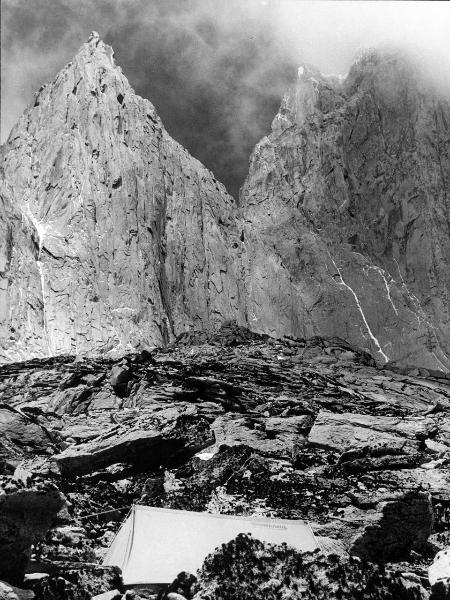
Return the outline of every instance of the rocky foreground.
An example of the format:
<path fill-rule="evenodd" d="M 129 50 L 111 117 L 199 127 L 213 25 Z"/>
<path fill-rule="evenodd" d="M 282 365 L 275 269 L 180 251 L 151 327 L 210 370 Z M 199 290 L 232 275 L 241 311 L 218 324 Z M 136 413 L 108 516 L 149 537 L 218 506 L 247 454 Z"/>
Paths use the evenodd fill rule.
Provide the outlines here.
<path fill-rule="evenodd" d="M 64 357 L 41 359 L 5 365 L 0 369 L 0 464 L 2 469 L 0 504 L 0 578 L 22 588 L 33 589 L 37 598 L 88 598 L 114 589 L 119 597 L 123 590 L 118 569 L 98 566 L 102 556 L 133 503 L 201 511 L 309 519 L 324 552 L 303 562 L 290 551 L 264 549 L 255 541 L 235 540 L 236 565 L 244 564 L 254 543 L 256 555 L 270 555 L 270 575 L 256 575 L 244 598 L 314 597 L 311 579 L 301 571 L 283 592 L 273 583 L 265 596 L 261 580 L 279 580 L 279 568 L 291 582 L 293 564 L 325 573 L 338 568 L 342 582 L 356 565 L 379 583 L 379 590 L 363 597 L 350 583 L 323 588 L 327 598 L 429 598 L 428 568 L 437 551 L 445 547 L 449 536 L 450 472 L 450 377 L 441 372 L 376 364 L 371 356 L 339 339 L 277 340 L 228 324 L 216 334 L 199 333 L 182 336 L 173 346 L 163 350 L 150 348 L 119 360 Z M 210 571 L 223 550 L 208 562 L 194 587 L 180 591 L 198 598 L 227 598 L 220 571 Z M 411 596 L 392 592 L 391 577 L 405 590 L 412 586 Z M 242 568 L 236 567 L 233 576 L 236 587 Z M 284 565 L 287 551 L 291 567 Z M 364 561 L 382 565 L 368 567 Z"/>

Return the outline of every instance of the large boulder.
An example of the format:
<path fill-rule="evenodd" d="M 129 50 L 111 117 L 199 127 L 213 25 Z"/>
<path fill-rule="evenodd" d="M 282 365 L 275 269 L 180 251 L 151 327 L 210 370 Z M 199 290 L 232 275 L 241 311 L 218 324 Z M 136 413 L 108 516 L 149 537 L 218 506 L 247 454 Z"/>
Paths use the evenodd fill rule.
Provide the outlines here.
<path fill-rule="evenodd" d="M 363 558 L 375 562 L 387 562 L 407 558 L 411 550 L 419 550 L 423 549 L 432 531 L 433 523 L 433 510 L 429 496 L 426 492 L 415 491 L 402 494 L 396 499 L 378 503 L 375 515 L 367 511 L 365 517 L 367 522 L 363 529 L 351 543 L 350 552 Z"/>
<path fill-rule="evenodd" d="M 450 582 L 450 549 L 446 547 L 446 549 L 439 551 L 434 558 L 433 562 L 430 566 L 428 570 L 429 579 L 431 586 L 435 585 L 438 581 L 446 582 Z"/>
<path fill-rule="evenodd" d="M 30 590 L 25 589 L 21 589 L 1 581 L 0 582 L 0 600 L 33 600 L 35 597 L 34 593 Z"/>
<path fill-rule="evenodd" d="M 423 417 L 407 417 L 403 418 L 378 416 L 364 414 L 342 413 L 343 414 L 320 411 L 309 434 L 308 440 L 312 445 L 343 451 L 364 447 L 389 449 L 401 453 L 408 453 L 417 452 L 421 447 L 421 442 L 437 429 L 434 419 Z"/>
<path fill-rule="evenodd" d="M 63 563 L 49 564 L 47 569 L 48 575 L 38 579 L 30 586 L 35 594 L 36 600 L 90 600 L 94 596 L 110 591 L 114 591 L 116 595 L 124 590 L 120 569 L 118 567 L 104 566 L 91 563 Z"/>
<path fill-rule="evenodd" d="M 412 550 L 423 551 L 433 528 L 433 510 L 429 494 L 417 489 L 409 491 L 401 491 L 390 493 L 373 494 L 355 499 L 355 504 L 350 504 L 329 515 L 325 523 L 313 525 L 317 535 L 329 537 L 337 541 L 351 554 L 372 562 L 383 563 L 408 559 Z"/>
<path fill-rule="evenodd" d="M 301 598 L 305 600 L 356 600 L 360 598 L 368 600 L 426 600 L 428 594 L 417 581 L 413 582 L 399 572 L 387 572 L 373 564 L 362 561 L 358 558 L 323 554 L 319 552 L 301 554 L 289 547 L 269 545 L 245 535 L 239 535 L 206 558 L 199 572 L 198 580 L 191 588 L 194 600 L 227 600 L 232 597 L 244 600 L 261 600 L 269 598 Z"/>
<path fill-rule="evenodd" d="M 310 422 L 310 415 L 304 415 L 288 417 L 250 418 L 241 414 L 227 413 L 218 417 L 211 426 L 214 432 L 217 446 L 226 446 L 245 445 L 253 448 L 264 454 L 274 455 L 282 457 L 292 456 L 295 446 L 305 440 L 305 432 Z"/>
<path fill-rule="evenodd" d="M 27 486 L 10 478 L 3 477 L 0 482 L 0 578 L 17 585 L 21 585 L 27 563 L 30 557 L 32 544 L 43 538 L 54 521 L 58 512 L 64 507 L 66 501 L 54 485 L 49 483 L 31 483 Z"/>
<path fill-rule="evenodd" d="M 64 476 L 71 476 L 89 473 L 116 463 L 131 463 L 138 469 L 147 469 L 154 468 L 167 463 L 176 456 L 184 453 L 188 456 L 213 443 L 214 438 L 207 422 L 201 417 L 194 415 L 181 415 L 177 410 L 168 411 L 168 420 L 161 427 L 148 423 L 135 424 L 129 431 L 123 431 L 124 427 L 114 426 L 92 441 L 69 447 L 54 458 Z"/>

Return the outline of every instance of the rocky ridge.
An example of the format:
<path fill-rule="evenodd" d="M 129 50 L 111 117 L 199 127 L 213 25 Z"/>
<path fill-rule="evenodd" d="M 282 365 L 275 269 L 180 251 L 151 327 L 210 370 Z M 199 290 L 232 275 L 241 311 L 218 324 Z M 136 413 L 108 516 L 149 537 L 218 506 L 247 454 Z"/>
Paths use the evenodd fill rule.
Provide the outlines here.
<path fill-rule="evenodd" d="M 448 537 L 450 417 L 450 379 L 376 365 L 372 357 L 338 338 L 303 340 L 275 340 L 229 324 L 216 333 L 185 334 L 166 350 L 143 351 L 118 359 L 58 357 L 5 365 L 0 369 L 2 404 L 2 467 L 6 477 L 51 481 L 69 501 L 67 510 L 58 516 L 46 538 L 35 544 L 29 570 L 48 573 L 49 578 L 96 564 L 132 503 L 226 513 L 309 519 L 323 548 L 344 556 L 348 553 L 412 573 L 427 588 L 426 568 L 437 550 L 445 546 Z"/>

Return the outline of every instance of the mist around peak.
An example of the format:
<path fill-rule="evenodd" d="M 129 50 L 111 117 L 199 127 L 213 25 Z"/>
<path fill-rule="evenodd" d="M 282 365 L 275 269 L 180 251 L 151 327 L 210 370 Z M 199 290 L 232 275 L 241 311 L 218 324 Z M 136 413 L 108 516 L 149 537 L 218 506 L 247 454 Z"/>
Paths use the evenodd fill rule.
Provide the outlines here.
<path fill-rule="evenodd" d="M 303 63 L 314 64 L 322 73 L 343 76 L 363 49 L 389 46 L 403 49 L 424 65 L 424 71 L 446 93 L 450 93 L 450 48 L 447 41 L 450 24 L 450 7 L 449 3 L 407 2 L 298 2 L 294 0 L 230 0 L 221 5 L 214 0 L 114 0 L 5 0 L 2 4 L 2 142 L 6 139 L 12 126 L 42 84 L 51 80 L 64 64 L 68 62 L 93 29 L 114 50 L 116 60 L 138 94 L 151 100 L 171 135 L 214 172 L 235 197 L 248 171 L 248 158 L 257 141 L 270 131 L 270 124 L 279 107 L 283 94 L 295 79 L 298 66 Z"/>

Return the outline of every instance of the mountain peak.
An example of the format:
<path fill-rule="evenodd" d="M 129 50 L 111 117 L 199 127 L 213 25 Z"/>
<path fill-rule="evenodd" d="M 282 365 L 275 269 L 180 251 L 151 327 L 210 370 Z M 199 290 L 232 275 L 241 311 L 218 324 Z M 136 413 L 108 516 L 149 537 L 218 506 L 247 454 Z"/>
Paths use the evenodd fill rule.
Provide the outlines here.
<path fill-rule="evenodd" d="M 81 46 L 77 56 L 90 62 L 93 61 L 104 63 L 106 57 L 106 66 L 112 67 L 116 66 L 114 59 L 114 52 L 113 48 L 104 42 L 100 37 L 99 33 L 93 30 L 90 34 L 87 42 Z"/>
<path fill-rule="evenodd" d="M 92 30 L 88 39 L 88 43 L 93 42 L 97 44 L 100 40 L 100 36 L 98 32 L 94 30 L 93 31 Z"/>

